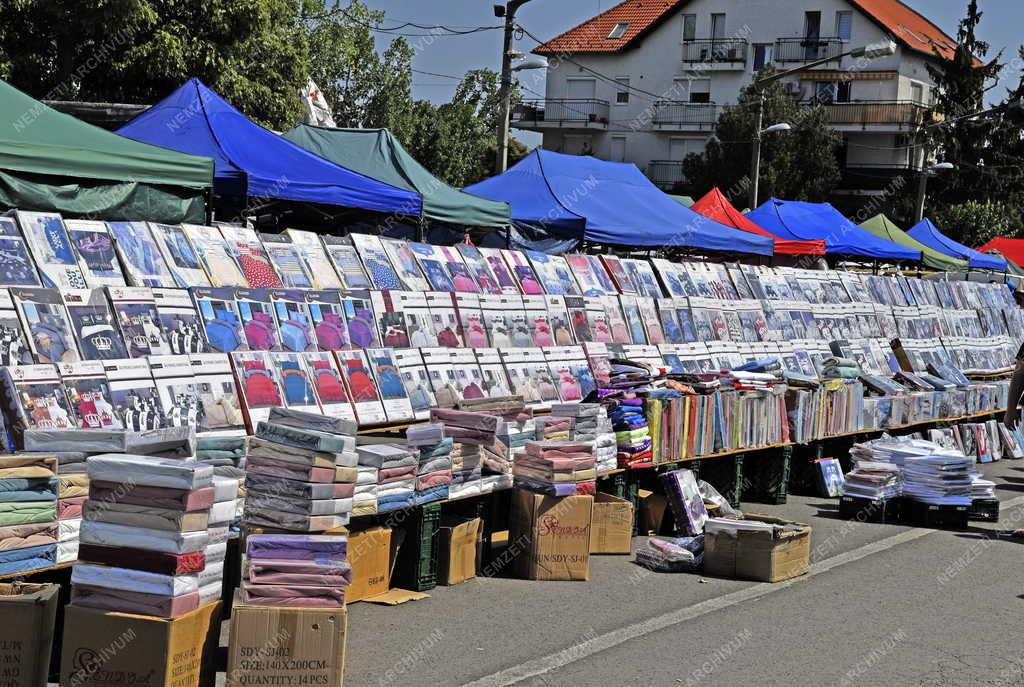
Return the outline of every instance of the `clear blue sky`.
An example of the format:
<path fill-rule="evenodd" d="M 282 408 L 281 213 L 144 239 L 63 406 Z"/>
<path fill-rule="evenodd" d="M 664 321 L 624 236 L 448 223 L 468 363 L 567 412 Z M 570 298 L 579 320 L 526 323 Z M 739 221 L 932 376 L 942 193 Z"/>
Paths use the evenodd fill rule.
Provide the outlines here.
<path fill-rule="evenodd" d="M 501 31 L 485 31 L 476 34 L 455 37 L 419 36 L 406 38 L 416 51 L 412 67 L 419 70 L 460 76 L 469 69 L 483 67 L 498 69 L 501 40 Z M 388 20 L 385 26 L 394 26 L 394 22 L 413 21 L 423 24 L 441 24 L 454 27 L 469 27 L 497 25 L 501 22 L 493 16 L 492 0 L 365 0 L 370 7 L 385 11 Z M 1016 86 L 1024 66 L 1017 58 L 1017 48 L 1024 40 L 1024 2 L 1020 0 L 979 0 L 984 14 L 979 30 L 980 38 L 990 43 L 993 54 L 1002 48 L 1007 63 L 1000 86 L 992 91 L 992 100 L 1001 100 L 1005 94 L 1005 87 Z M 547 39 L 616 4 L 617 0 L 533 0 L 518 11 L 519 22 L 538 37 Z M 909 5 L 923 14 L 952 36 L 965 11 L 967 0 L 903 0 Z M 444 103 L 451 97 L 455 80 L 414 73 L 414 96 Z M 530 88 L 543 93 L 542 72 L 526 72 L 521 81 Z M 518 49 L 528 53 L 536 44 L 527 37 L 515 44 Z M 378 34 L 378 46 L 383 48 L 391 38 Z M 534 137 L 521 136 L 530 145 L 540 142 Z M 411 33 L 425 33 L 411 27 L 402 30 Z"/>

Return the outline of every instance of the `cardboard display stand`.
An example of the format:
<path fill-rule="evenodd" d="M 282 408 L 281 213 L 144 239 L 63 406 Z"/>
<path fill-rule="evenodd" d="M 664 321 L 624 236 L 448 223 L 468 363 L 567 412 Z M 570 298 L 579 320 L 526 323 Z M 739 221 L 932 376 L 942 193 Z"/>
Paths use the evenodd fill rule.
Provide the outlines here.
<path fill-rule="evenodd" d="M 347 616 L 345 608 L 311 608 L 256 606 L 244 604 L 236 596 L 230 628 L 226 685 L 315 685 L 319 687 L 342 687 L 344 680 Z"/>
<path fill-rule="evenodd" d="M 514 568 L 518 577 L 534 580 L 587 580 L 589 576 L 589 563 L 591 528 L 594 500 L 592 496 L 552 497 L 518 489 L 513 492 L 509 540 L 515 551 Z"/>
<path fill-rule="evenodd" d="M 46 687 L 47 683 L 60 585 L 44 584 L 0 584 L 0 677 L 0 684 L 12 687 Z"/>
<path fill-rule="evenodd" d="M 113 612 L 72 605 L 66 607 L 61 667 L 61 685 L 79 687 L 128 687 L 132 685 L 146 685 L 150 687 L 212 687 L 215 683 L 215 657 L 220 633 L 221 603 L 217 600 L 174 619 Z"/>

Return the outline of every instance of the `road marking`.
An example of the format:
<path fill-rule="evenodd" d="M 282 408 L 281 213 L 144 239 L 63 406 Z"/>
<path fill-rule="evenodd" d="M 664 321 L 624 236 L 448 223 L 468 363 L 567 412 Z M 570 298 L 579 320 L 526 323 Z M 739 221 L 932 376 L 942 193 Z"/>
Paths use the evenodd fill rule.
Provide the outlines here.
<path fill-rule="evenodd" d="M 914 528 L 813 564 L 808 574 L 777 583 L 762 583 L 687 607 L 673 611 L 603 634 L 562 650 L 480 678 L 464 685 L 464 687 L 505 687 L 551 671 L 641 637 L 713 612 L 725 609 L 747 601 L 751 601 L 788 588 L 839 567 L 885 551 L 942 530 Z M 1024 496 L 1019 496 L 1001 504 L 1003 511 L 1024 504 Z"/>

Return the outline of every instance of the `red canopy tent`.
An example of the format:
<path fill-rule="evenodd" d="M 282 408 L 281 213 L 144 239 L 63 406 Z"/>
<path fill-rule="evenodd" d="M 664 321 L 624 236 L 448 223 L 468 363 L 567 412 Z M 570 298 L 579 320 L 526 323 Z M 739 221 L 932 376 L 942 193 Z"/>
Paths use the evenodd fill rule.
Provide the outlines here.
<path fill-rule="evenodd" d="M 710 191 L 693 205 L 690 209 L 719 222 L 750 233 L 773 238 L 775 253 L 784 254 L 799 254 L 824 255 L 826 249 L 825 242 L 821 240 L 795 240 L 778 238 L 749 219 L 733 206 L 722 192 L 716 187 Z"/>
<path fill-rule="evenodd" d="M 1016 239 L 997 237 L 975 250 L 984 253 L 994 249 L 1013 262 L 1018 265 L 1024 266 L 1024 239 Z"/>

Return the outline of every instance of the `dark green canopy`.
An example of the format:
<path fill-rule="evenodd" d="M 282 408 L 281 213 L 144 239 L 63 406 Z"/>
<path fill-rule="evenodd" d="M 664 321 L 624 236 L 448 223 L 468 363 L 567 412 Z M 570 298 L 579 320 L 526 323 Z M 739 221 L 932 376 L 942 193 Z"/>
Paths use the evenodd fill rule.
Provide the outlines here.
<path fill-rule="evenodd" d="M 902 230 L 884 215 L 880 213 L 860 224 L 859 226 L 878 237 L 889 240 L 908 248 L 921 252 L 923 264 L 936 270 L 947 271 L 965 271 L 969 268 L 967 261 L 956 259 L 939 252 L 921 243 Z"/>
<path fill-rule="evenodd" d="M 692 207 L 695 203 L 694 199 L 690 196 L 686 195 L 678 195 L 668 194 L 670 197 L 686 207 Z"/>
<path fill-rule="evenodd" d="M 411 156 L 387 129 L 335 129 L 302 124 L 283 135 L 286 139 L 334 163 L 396 187 L 419 193 L 423 200 L 423 215 L 426 219 L 450 224 L 498 228 L 508 226 L 511 221 L 509 204 L 484 199 L 455 189 L 434 176 Z"/>
<path fill-rule="evenodd" d="M 204 190 L 212 186 L 213 160 L 189 155 L 134 141 L 99 128 L 49 107 L 0 80 L 0 206 L 53 211 L 71 215 L 89 215 L 102 219 L 134 219 L 173 223 L 204 220 Z"/>

